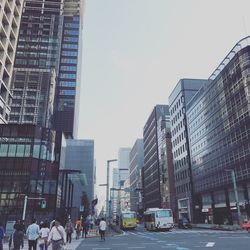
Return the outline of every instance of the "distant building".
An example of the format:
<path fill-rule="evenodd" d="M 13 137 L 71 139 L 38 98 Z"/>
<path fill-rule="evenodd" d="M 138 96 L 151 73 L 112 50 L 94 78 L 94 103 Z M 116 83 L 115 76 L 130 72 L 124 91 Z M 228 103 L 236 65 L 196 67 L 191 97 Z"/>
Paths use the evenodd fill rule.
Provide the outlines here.
<path fill-rule="evenodd" d="M 193 218 L 192 213 L 193 202 L 192 201 L 192 184 L 191 173 L 190 158 L 188 140 L 188 134 L 186 112 L 186 105 L 197 92 L 208 80 L 192 79 L 181 79 L 176 86 L 169 97 L 170 112 L 171 130 L 172 149 L 173 155 L 174 168 L 175 184 L 176 194 L 178 209 L 178 218 L 187 217 L 191 220 Z"/>
<path fill-rule="evenodd" d="M 156 105 L 153 110 L 148 119 L 144 127 L 143 132 L 144 154 L 143 179 L 143 197 L 144 205 L 145 209 L 150 208 L 157 207 L 162 208 L 162 196 L 160 184 L 160 174 L 159 149 L 158 130 L 157 130 L 160 117 L 165 118 L 166 115 L 169 115 L 169 105 Z"/>
<path fill-rule="evenodd" d="M 120 201 L 119 199 L 120 195 L 120 191 L 117 189 L 120 189 L 124 188 L 124 184 L 127 179 L 128 179 L 129 175 L 129 156 L 131 149 L 132 148 L 120 148 L 118 152 L 118 168 L 114 168 L 113 171 L 113 188 L 114 189 L 110 191 L 111 203 L 111 207 L 113 215 L 112 215 L 114 218 L 119 211 L 120 207 Z M 115 189 L 116 189 L 118 190 L 113 190 Z"/>
<path fill-rule="evenodd" d="M 142 178 L 141 173 L 143 165 L 144 158 L 143 143 L 143 139 L 137 139 L 132 148 L 130 153 L 130 157 L 129 176 L 131 193 L 130 194 L 130 206 L 132 211 L 136 211 L 143 210 L 142 197 Z"/>
<path fill-rule="evenodd" d="M 94 153 L 94 140 L 86 140 L 66 139 L 65 144 L 62 149 L 62 156 L 60 170 L 63 174 L 63 172 L 70 174 L 68 175 L 70 176 L 64 175 L 64 179 L 61 183 L 65 183 L 67 177 L 73 180 L 74 188 L 72 192 L 73 196 L 71 206 L 65 206 L 70 208 L 69 212 L 73 218 L 79 217 L 80 211 L 80 206 L 84 204 L 82 204 L 82 200 L 83 192 L 86 192 L 90 206 L 94 197 L 95 174 Z M 62 187 L 63 198 L 64 202 L 67 202 L 68 198 L 69 186 L 64 184 Z M 91 209 L 91 206 L 88 208 Z"/>
<path fill-rule="evenodd" d="M 176 200 L 175 183 L 174 178 L 173 157 L 172 152 L 171 133 L 170 118 L 169 114 L 164 117 L 161 116 L 158 121 L 157 127 L 158 143 L 158 155 L 159 159 L 160 177 L 161 200 L 161 208 L 171 208 L 175 215 L 177 213 Z"/>
<path fill-rule="evenodd" d="M 250 197 L 250 108 L 250 56 L 250 37 L 246 37 L 237 43 L 209 78 L 209 82 L 201 88 L 187 105 L 187 118 L 189 131 L 189 139 L 194 195 L 195 220 L 199 223 L 207 222 L 217 224 L 230 223 L 228 224 L 237 223 L 238 219 L 235 194 L 231 173 L 234 171 L 236 178 L 239 205 L 242 219 L 247 219 L 250 215 L 250 207 L 249 203 Z"/>
<path fill-rule="evenodd" d="M 130 195 L 131 193 L 129 192 L 130 188 L 130 184 L 129 177 L 124 183 L 123 189 L 119 191 L 119 211 L 130 211 L 131 209 L 130 199 Z"/>
<path fill-rule="evenodd" d="M 1 53 L 0 54 L 0 124 L 7 123 L 9 119 L 10 111 L 10 106 L 12 97 L 11 88 L 11 79 L 13 74 L 13 70 L 16 52 L 17 39 L 18 37 L 23 6 L 24 1 L 22 0 L 13 1 L 3 0 L 0 4 L 0 16 L 1 20 L 0 25 L 0 39 L 1 43 L 0 48 Z"/>
<path fill-rule="evenodd" d="M 9 220 L 21 219 L 23 211 L 25 194 L 29 198 L 27 202 L 26 217 L 26 222 L 30 223 L 33 217 L 40 221 L 45 219 L 49 221 L 55 217 L 57 209 L 59 165 L 61 146 L 61 133 L 57 133 L 52 130 L 33 125 L 23 125 L 9 124 L 7 125 L 0 125 L 0 195 L 0 221 L 4 223 Z M 30 199 L 32 198 L 44 198 L 46 202 L 46 208 L 41 207 L 41 200 Z"/>

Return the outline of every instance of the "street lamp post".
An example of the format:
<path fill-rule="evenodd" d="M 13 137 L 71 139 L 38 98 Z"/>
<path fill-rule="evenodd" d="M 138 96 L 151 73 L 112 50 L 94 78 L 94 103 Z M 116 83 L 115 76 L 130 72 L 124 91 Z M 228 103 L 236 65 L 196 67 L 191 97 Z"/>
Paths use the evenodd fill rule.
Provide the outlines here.
<path fill-rule="evenodd" d="M 226 171 L 231 172 L 231 175 L 233 183 L 235 197 L 237 210 L 238 218 L 238 223 L 241 224 L 241 215 L 239 203 L 238 192 L 236 182 L 236 178 L 234 169 L 226 169 Z"/>
<path fill-rule="evenodd" d="M 106 194 L 106 218 L 108 217 L 109 213 L 109 166 L 111 162 L 119 161 L 116 159 L 111 159 L 113 160 L 108 160 L 107 163 L 107 179 Z"/>

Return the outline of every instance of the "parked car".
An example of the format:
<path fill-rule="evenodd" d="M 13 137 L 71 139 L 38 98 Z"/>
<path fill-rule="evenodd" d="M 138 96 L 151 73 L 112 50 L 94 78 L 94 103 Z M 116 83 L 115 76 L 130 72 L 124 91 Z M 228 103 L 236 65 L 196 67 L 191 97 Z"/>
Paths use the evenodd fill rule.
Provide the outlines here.
<path fill-rule="evenodd" d="M 178 224 L 178 228 L 185 229 L 192 229 L 192 226 L 190 222 L 187 218 L 183 217 L 184 218 L 179 219 Z"/>
<path fill-rule="evenodd" d="M 242 224 L 242 229 L 248 231 L 250 234 L 250 218 L 248 221 Z"/>

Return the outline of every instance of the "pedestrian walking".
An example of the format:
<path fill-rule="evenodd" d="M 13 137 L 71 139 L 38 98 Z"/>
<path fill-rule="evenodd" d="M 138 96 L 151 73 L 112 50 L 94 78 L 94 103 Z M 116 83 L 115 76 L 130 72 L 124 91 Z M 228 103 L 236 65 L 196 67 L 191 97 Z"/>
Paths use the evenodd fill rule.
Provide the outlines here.
<path fill-rule="evenodd" d="M 36 219 L 33 219 L 32 222 L 33 223 L 29 225 L 26 231 L 26 233 L 28 240 L 28 249 L 31 250 L 31 249 L 36 250 L 37 248 L 37 240 L 39 237 L 39 233 L 40 229 L 38 224 L 37 223 Z"/>
<path fill-rule="evenodd" d="M 0 221 L 0 250 L 3 250 L 3 245 L 4 233 L 4 229 L 2 224 Z"/>
<path fill-rule="evenodd" d="M 48 248 L 47 243 L 50 230 L 48 226 L 48 223 L 44 222 L 41 226 L 41 228 L 39 232 L 39 236 L 38 243 L 40 250 L 47 250 Z"/>
<path fill-rule="evenodd" d="M 65 226 L 66 238 L 67 243 L 71 243 L 72 239 L 72 234 L 74 230 L 74 227 L 72 221 L 69 219 Z"/>
<path fill-rule="evenodd" d="M 99 232 L 101 237 L 102 238 L 100 239 L 105 241 L 105 233 L 107 226 L 106 222 L 105 222 L 104 218 L 102 218 L 99 224 Z"/>
<path fill-rule="evenodd" d="M 82 227 L 81 223 L 82 224 L 80 219 L 79 218 L 76 222 L 75 226 L 76 234 L 76 239 L 79 239 L 81 234 Z"/>
<path fill-rule="evenodd" d="M 21 247 L 23 242 L 24 232 L 23 233 L 22 228 L 20 224 L 16 224 L 16 225 L 13 235 L 13 240 L 14 250 L 20 250 L 20 246 Z"/>
<path fill-rule="evenodd" d="M 25 233 L 25 225 L 24 220 L 20 220 L 20 227 L 23 233 L 23 236 Z M 21 246 L 22 250 L 24 247 L 24 236 L 23 238 Z"/>
<path fill-rule="evenodd" d="M 82 238 L 86 238 L 86 237 L 88 233 L 89 227 L 89 223 L 87 219 L 84 221 L 83 220 L 82 227 Z"/>
<path fill-rule="evenodd" d="M 55 224 L 52 228 L 49 234 L 48 239 L 48 244 L 49 246 L 52 242 L 52 250 L 63 250 L 63 247 L 66 243 L 66 233 L 64 229 L 60 224 L 59 218 L 55 219 Z"/>

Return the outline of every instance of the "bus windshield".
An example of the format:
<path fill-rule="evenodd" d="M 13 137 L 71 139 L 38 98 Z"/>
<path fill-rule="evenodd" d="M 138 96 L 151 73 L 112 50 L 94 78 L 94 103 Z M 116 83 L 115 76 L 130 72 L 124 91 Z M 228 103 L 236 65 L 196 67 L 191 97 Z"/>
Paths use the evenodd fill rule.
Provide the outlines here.
<path fill-rule="evenodd" d="M 128 219 L 135 218 L 135 214 L 133 213 L 123 213 L 122 216 L 123 218 Z"/>
<path fill-rule="evenodd" d="M 157 218 L 168 217 L 172 217 L 172 213 L 171 210 L 160 210 L 162 211 L 158 211 L 157 210 L 156 215 Z"/>

